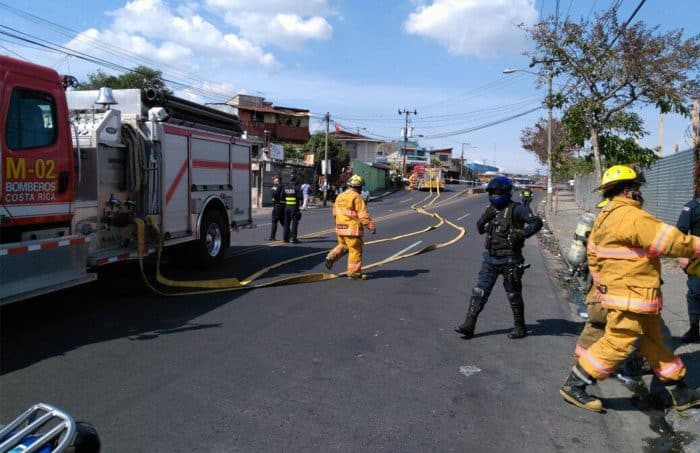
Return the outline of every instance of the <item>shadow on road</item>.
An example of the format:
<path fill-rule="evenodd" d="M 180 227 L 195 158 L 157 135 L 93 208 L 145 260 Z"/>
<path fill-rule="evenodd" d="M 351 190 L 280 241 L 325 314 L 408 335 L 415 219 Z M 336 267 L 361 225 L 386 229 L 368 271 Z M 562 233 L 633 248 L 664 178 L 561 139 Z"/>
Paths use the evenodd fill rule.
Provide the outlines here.
<path fill-rule="evenodd" d="M 384 278 L 407 277 L 414 277 L 424 273 L 428 273 L 430 271 L 426 269 L 417 269 L 395 270 L 381 270 L 367 272 L 370 279 L 376 279 Z"/>
<path fill-rule="evenodd" d="M 583 327 L 584 322 L 577 322 L 564 319 L 555 319 L 538 319 L 536 325 L 528 325 L 529 334 L 533 336 L 573 336 L 578 337 Z"/>

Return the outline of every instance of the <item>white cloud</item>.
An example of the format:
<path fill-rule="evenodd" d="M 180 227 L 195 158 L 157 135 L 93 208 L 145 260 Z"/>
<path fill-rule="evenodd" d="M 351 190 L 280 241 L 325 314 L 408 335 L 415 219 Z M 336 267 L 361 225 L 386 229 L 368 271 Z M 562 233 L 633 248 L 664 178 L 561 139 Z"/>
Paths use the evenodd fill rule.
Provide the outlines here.
<path fill-rule="evenodd" d="M 534 0 L 433 0 L 432 4 L 419 6 L 416 11 L 410 14 L 404 25 L 406 32 L 434 39 L 448 49 L 450 53 L 458 55 L 470 54 L 480 57 L 494 57 L 502 53 L 518 53 L 524 48 L 525 35 L 516 25 L 523 23 L 529 25 L 534 24 L 538 17 Z"/>
<path fill-rule="evenodd" d="M 207 0 L 206 5 L 210 8 L 223 16 L 226 23 L 239 28 L 240 35 L 259 45 L 272 44 L 288 50 L 293 49 L 299 49 L 304 41 L 331 39 L 333 28 L 324 16 L 336 14 L 329 8 L 326 0 L 309 0 L 300 2 L 296 0 Z"/>
<path fill-rule="evenodd" d="M 138 35 L 131 35 L 121 32 L 115 32 L 111 30 L 99 31 L 95 29 L 89 29 L 80 33 L 67 44 L 68 48 L 92 54 L 94 55 L 98 49 L 95 45 L 96 40 L 124 49 L 143 57 L 153 58 L 164 63 L 173 63 L 181 61 L 192 56 L 192 51 L 188 48 L 172 42 L 163 42 L 159 45 L 155 45 Z"/>
<path fill-rule="evenodd" d="M 238 11 L 264 13 L 273 16 L 280 13 L 285 14 L 294 14 L 300 16 L 329 15 L 333 13 L 326 0 L 221 0 L 206 0 L 206 5 L 215 9 L 222 11 Z"/>
<path fill-rule="evenodd" d="M 277 71 L 281 65 L 271 53 L 265 51 L 260 47 L 234 33 L 224 33 L 213 24 L 194 12 L 196 7 L 192 5 L 181 7 L 174 13 L 162 0 L 132 0 L 123 7 L 111 13 L 115 19 L 110 28 L 114 34 L 129 34 L 154 40 L 173 43 L 166 50 L 179 46 L 188 49 L 199 57 L 207 57 L 239 63 L 252 63 L 263 67 L 268 71 Z M 159 53 L 154 57 L 163 58 Z"/>
<path fill-rule="evenodd" d="M 236 13 L 228 12 L 225 17 L 226 22 L 239 27 L 241 35 L 259 44 L 274 44 L 285 49 L 298 49 L 302 42 L 308 40 L 325 40 L 330 39 L 332 32 L 332 26 L 322 17 L 316 16 L 305 19 L 295 14 L 277 14 L 273 16 L 257 13 Z"/>

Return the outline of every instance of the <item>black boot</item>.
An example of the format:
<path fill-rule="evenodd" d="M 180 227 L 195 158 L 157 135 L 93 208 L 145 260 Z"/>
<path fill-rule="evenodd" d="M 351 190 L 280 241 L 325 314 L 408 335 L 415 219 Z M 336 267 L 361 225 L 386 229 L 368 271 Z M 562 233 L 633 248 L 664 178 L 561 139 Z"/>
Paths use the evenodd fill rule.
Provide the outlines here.
<path fill-rule="evenodd" d="M 602 412 L 603 409 L 601 400 L 586 393 L 586 385 L 594 385 L 596 381 L 575 364 L 572 371 L 565 382 L 560 389 L 560 395 L 568 402 L 578 407 L 597 412 Z"/>
<path fill-rule="evenodd" d="M 691 322 L 689 330 L 681 337 L 682 343 L 693 343 L 700 342 L 700 324 L 697 322 Z"/>
<path fill-rule="evenodd" d="M 473 288 L 472 294 L 465 321 L 460 325 L 454 329 L 458 333 L 460 333 L 463 337 L 468 339 L 473 337 L 476 323 L 479 314 L 483 308 L 484 302 L 484 291 L 480 288 Z"/>
<path fill-rule="evenodd" d="M 671 396 L 675 408 L 679 411 L 684 411 L 692 407 L 700 406 L 700 391 L 688 387 L 683 380 L 681 380 L 673 385 L 669 385 L 665 388 Z"/>
<path fill-rule="evenodd" d="M 528 335 L 524 319 L 524 302 L 520 293 L 506 293 L 513 312 L 514 324 L 514 329 L 507 335 L 511 339 L 518 339 L 526 337 Z"/>

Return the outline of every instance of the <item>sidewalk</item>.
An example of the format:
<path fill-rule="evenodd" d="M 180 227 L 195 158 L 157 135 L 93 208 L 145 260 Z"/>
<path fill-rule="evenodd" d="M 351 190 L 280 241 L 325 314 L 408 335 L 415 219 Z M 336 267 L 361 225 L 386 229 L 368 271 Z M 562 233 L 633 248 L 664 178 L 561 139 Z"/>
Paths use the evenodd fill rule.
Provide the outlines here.
<path fill-rule="evenodd" d="M 664 299 L 663 318 L 672 335 L 675 351 L 683 360 L 687 368 L 686 382 L 692 387 L 700 387 L 700 344 L 683 345 L 678 338 L 688 329 L 688 322 L 686 302 L 686 276 L 676 263 L 674 259 L 662 258 L 662 276 L 664 283 L 662 288 Z M 546 217 L 546 225 L 558 241 L 562 255 L 569 249 L 580 215 L 585 211 L 578 207 L 574 200 L 574 192 L 560 192 L 557 196 L 557 201 L 552 205 L 557 208 L 556 214 L 547 212 L 543 203 L 542 208 Z M 666 412 L 665 419 L 676 434 L 685 438 L 679 445 L 687 452 L 700 452 L 700 409 L 695 408 L 680 414 L 672 408 Z M 601 388 L 606 397 L 609 390 L 618 393 L 614 386 L 606 385 Z M 630 396 L 629 392 L 623 390 L 615 397 Z"/>

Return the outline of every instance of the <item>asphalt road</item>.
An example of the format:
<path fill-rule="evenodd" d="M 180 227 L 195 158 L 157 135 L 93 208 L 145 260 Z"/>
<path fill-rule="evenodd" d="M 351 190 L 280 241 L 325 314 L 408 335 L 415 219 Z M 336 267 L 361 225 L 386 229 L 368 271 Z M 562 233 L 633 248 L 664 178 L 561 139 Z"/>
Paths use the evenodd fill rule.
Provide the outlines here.
<path fill-rule="evenodd" d="M 512 315 L 500 282 L 481 316 L 475 338 L 465 341 L 451 329 L 462 321 L 479 266 L 483 240 L 473 227 L 486 202 L 485 196 L 457 197 L 440 206 L 456 192 L 445 192 L 431 209 L 467 229 L 467 235 L 451 246 L 370 270 L 368 281 L 336 280 L 218 294 L 163 297 L 154 295 L 142 284 L 137 265 L 121 265 L 103 270 L 98 282 L 0 309 L 0 421 L 6 421 L 38 400 L 53 404 L 94 425 L 101 436 L 104 451 L 215 451 L 440 451 L 512 452 L 630 451 L 607 429 L 605 417 L 574 408 L 562 402 L 557 390 L 570 368 L 570 352 L 581 325 L 567 321 L 535 239 L 529 240 L 524 254 L 533 267 L 526 272 L 524 290 L 529 337 L 515 341 L 506 337 L 512 326 Z M 238 233 L 227 261 L 207 274 L 166 265 L 165 273 L 174 278 L 245 277 L 260 268 L 288 258 L 331 248 L 335 242 L 334 233 L 312 234 L 333 227 L 329 207 L 305 211 L 300 230 L 301 244 L 264 243 L 269 231 L 268 218 L 256 219 L 260 227 Z M 379 221 L 377 235 L 366 240 L 391 237 L 437 224 L 435 219 L 409 211 L 410 205 L 426 198 L 426 192 L 403 192 L 369 203 L 370 214 Z M 365 263 L 375 262 L 404 250 L 449 241 L 458 231 L 445 225 L 427 233 L 365 247 Z M 263 280 L 324 270 L 322 255 L 293 263 L 264 276 Z M 345 258 L 333 270 L 345 269 Z"/>

